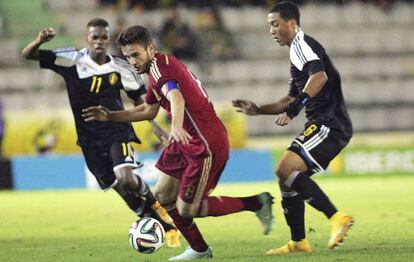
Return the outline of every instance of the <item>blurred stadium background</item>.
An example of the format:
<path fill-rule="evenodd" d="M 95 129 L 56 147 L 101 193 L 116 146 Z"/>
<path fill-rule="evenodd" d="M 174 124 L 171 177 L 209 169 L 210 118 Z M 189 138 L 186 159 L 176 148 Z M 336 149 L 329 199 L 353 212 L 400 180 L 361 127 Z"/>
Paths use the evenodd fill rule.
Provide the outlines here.
<path fill-rule="evenodd" d="M 270 102 L 287 93 L 289 74 L 288 49 L 277 46 L 268 34 L 266 20 L 267 10 L 272 1 L 262 0 L 190 1 L 146 0 L 70 0 L 0 0 L 0 104 L 2 147 L 0 158 L 0 190 L 29 190 L 29 192 L 12 193 L 8 191 L 0 192 L 0 206 L 11 211 L 0 216 L 0 224 L 4 224 L 4 239 L 0 237 L 0 250 L 7 261 L 7 254 L 1 245 L 10 246 L 17 258 L 22 248 L 16 235 L 22 233 L 30 238 L 30 232 L 12 223 L 14 219 L 23 223 L 27 215 L 17 207 L 35 199 L 36 204 L 30 212 L 32 217 L 38 211 L 54 213 L 48 203 L 54 203 L 54 191 L 42 194 L 31 190 L 52 190 L 97 187 L 86 169 L 79 148 L 75 145 L 76 135 L 63 80 L 51 71 L 39 69 L 37 63 L 24 61 L 20 56 L 21 49 L 36 37 L 39 31 L 46 26 L 57 28 L 57 37 L 43 48 L 73 47 L 82 48 L 85 43 L 85 25 L 92 17 L 102 17 L 110 23 L 113 36 L 119 28 L 135 24 L 142 24 L 152 29 L 161 49 L 183 58 L 188 66 L 202 81 L 227 127 L 233 148 L 231 159 L 222 180 L 229 182 L 261 182 L 276 195 L 273 170 L 281 154 L 291 140 L 303 127 L 301 119 L 295 119 L 290 126 L 281 128 L 274 125 L 272 117 L 243 117 L 231 108 L 231 100 L 237 98 L 252 98 L 260 103 Z M 413 183 L 414 163 L 414 1 L 338 1 L 294 1 L 300 4 L 303 30 L 324 44 L 342 76 L 343 88 L 355 129 L 355 136 L 347 149 L 333 161 L 326 175 L 347 178 L 344 188 L 329 179 L 323 183 L 350 210 L 362 198 L 378 219 L 379 228 L 398 220 L 410 206 L 409 190 L 402 187 Z M 135 124 L 135 130 L 145 143 L 137 147 L 139 156 L 146 164 L 138 173 L 153 183 L 156 178 L 156 172 L 152 165 L 157 157 L 157 141 L 146 124 Z M 373 227 L 362 227 L 363 237 L 369 237 L 374 254 L 385 255 L 403 242 L 408 261 L 412 258 L 412 235 L 402 228 L 398 236 L 393 236 L 394 229 L 382 230 L 394 239 L 389 243 L 371 236 Z M 385 187 L 390 175 L 401 180 L 402 184 L 395 182 L 386 196 L 404 194 L 402 203 L 397 197 L 388 201 L 388 209 L 398 209 L 397 217 L 375 213 L 383 208 L 373 187 Z M 82 191 L 62 192 L 62 198 L 77 199 L 90 198 L 93 203 L 78 212 L 87 218 L 100 200 L 109 197 Z M 116 235 L 115 239 L 123 241 L 124 234 L 112 225 L 113 230 L 103 237 L 107 247 L 111 233 Z M 109 221 L 125 216 L 129 210 L 118 201 L 119 207 Z M 167 44 L 176 42 L 176 38 L 184 38 L 188 45 L 182 51 Z M 64 254 L 74 261 L 79 261 L 89 254 L 88 249 L 74 258 L 70 249 Z M 57 261 L 63 258 L 56 254 L 51 246 L 52 257 L 38 257 L 38 261 Z M 97 233 L 94 229 L 75 226 L 77 236 L 89 230 L 91 236 Z M 109 216 L 103 204 L 99 203 L 96 217 Z M 177 21 L 167 39 L 167 17 Z M 51 222 L 45 222 L 36 235 L 44 236 Z M 39 249 L 34 246 L 24 253 L 35 258 Z M 363 176 L 357 189 L 351 185 L 355 176 Z M 60 221 L 50 227 L 58 232 L 65 231 Z M 163 127 L 169 127 L 164 115 L 157 118 Z M 353 194 L 358 197 L 351 203 L 345 201 Z M 355 206 L 356 213 L 363 213 L 367 209 Z M 69 248 L 73 242 L 70 238 L 63 241 Z M 408 227 L 413 220 L 409 218 L 402 223 Z M 70 217 L 73 213 L 59 213 L 63 217 Z M 101 252 L 102 246 L 95 246 L 95 253 Z M 69 209 L 76 210 L 75 204 L 67 204 Z M 233 221 L 223 219 L 224 227 Z M 92 223 L 92 219 L 84 218 L 85 224 Z M 90 242 L 88 233 L 82 243 Z M 354 244 L 354 251 L 363 250 Z M 251 193 L 247 185 L 243 192 Z M 384 243 L 389 249 L 380 250 Z M 231 193 L 233 188 L 223 188 Z M 213 240 L 216 233 L 209 233 Z M 113 45 L 111 51 L 118 52 Z M 361 214 L 361 225 L 365 222 Z M 132 218 L 125 218 L 128 224 Z M 131 258 L 128 254 L 123 261 Z"/>
<path fill-rule="evenodd" d="M 289 60 L 287 49 L 277 46 L 269 36 L 266 21 L 266 12 L 271 1 L 147 1 L 75 0 L 71 1 L 49 0 L 1 0 L 0 8 L 0 90 L 4 131 L 2 147 L 3 157 L 10 159 L 2 162 L 3 188 L 19 188 L 17 178 L 23 176 L 31 186 L 35 184 L 25 168 L 19 168 L 20 161 L 27 167 L 32 165 L 30 161 L 40 161 L 39 165 L 46 168 L 50 165 L 40 164 L 51 155 L 63 156 L 80 154 L 80 150 L 75 144 L 76 136 L 63 80 L 51 71 L 39 69 L 37 63 L 24 61 L 20 56 L 21 49 L 36 37 L 39 31 L 48 25 L 57 29 L 57 37 L 42 47 L 47 48 L 72 47 L 82 48 L 85 43 L 85 25 L 92 17 L 102 17 L 109 21 L 114 39 L 117 31 L 128 25 L 143 24 L 152 29 L 161 49 L 181 57 L 202 81 L 228 128 L 233 149 L 264 149 L 271 162 L 266 164 L 271 175 L 264 177 L 271 179 L 272 168 L 291 137 L 302 128 L 304 122 L 297 118 L 290 126 L 281 128 L 274 125 L 272 117 L 244 117 L 234 112 L 230 105 L 231 99 L 252 97 L 259 103 L 269 102 L 287 93 Z M 327 49 L 342 75 L 343 87 L 356 133 L 350 147 L 331 165 L 331 171 L 336 174 L 351 173 L 414 173 L 414 116 L 414 10 L 412 1 L 295 1 L 301 4 L 302 27 L 307 33 L 316 37 Z M 157 142 L 147 124 L 135 124 L 135 129 L 145 143 L 137 148 L 142 152 L 154 150 Z M 170 44 L 177 42 L 180 37 L 188 42 L 181 49 Z M 165 117 L 161 116 L 159 120 L 164 127 L 169 127 Z M 119 52 L 114 44 L 110 49 L 114 53 Z"/>

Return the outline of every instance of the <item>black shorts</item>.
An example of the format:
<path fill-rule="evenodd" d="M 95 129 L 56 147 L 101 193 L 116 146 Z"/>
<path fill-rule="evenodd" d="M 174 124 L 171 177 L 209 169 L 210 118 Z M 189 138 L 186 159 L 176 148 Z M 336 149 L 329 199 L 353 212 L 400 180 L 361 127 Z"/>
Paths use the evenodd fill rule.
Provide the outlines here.
<path fill-rule="evenodd" d="M 119 169 L 128 166 L 130 166 L 134 168 L 138 167 L 134 157 L 134 152 L 132 146 L 128 143 L 115 142 L 111 144 L 106 144 L 101 146 L 95 147 L 82 147 L 83 154 L 88 168 L 95 177 L 101 189 L 106 190 L 112 187 L 116 184 L 116 178 L 114 172 Z"/>
<path fill-rule="evenodd" d="M 333 160 L 348 143 L 351 137 L 343 132 L 333 129 L 331 129 L 326 125 L 314 123 L 310 123 L 306 128 L 291 144 L 287 149 L 299 155 L 304 161 L 308 168 L 309 175 L 315 173 L 324 171 L 328 166 L 331 160 Z"/>

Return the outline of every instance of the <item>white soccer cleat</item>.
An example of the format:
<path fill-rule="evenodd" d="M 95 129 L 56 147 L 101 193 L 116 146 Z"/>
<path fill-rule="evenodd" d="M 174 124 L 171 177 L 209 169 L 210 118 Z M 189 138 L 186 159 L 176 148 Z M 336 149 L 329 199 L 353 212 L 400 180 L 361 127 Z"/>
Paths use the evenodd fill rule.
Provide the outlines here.
<path fill-rule="evenodd" d="M 183 261 L 195 259 L 208 259 L 213 257 L 213 253 L 211 248 L 209 246 L 208 249 L 206 251 L 202 252 L 198 252 L 194 250 L 189 246 L 190 247 L 187 247 L 185 251 L 181 254 L 180 255 L 169 258 L 168 261 Z"/>
<path fill-rule="evenodd" d="M 256 215 L 260 221 L 263 227 L 263 234 L 266 235 L 272 230 L 272 226 L 274 222 L 274 217 L 272 213 L 273 196 L 269 193 L 268 192 L 264 192 L 258 195 L 257 196 L 257 197 L 262 206 L 259 210 L 255 211 Z"/>

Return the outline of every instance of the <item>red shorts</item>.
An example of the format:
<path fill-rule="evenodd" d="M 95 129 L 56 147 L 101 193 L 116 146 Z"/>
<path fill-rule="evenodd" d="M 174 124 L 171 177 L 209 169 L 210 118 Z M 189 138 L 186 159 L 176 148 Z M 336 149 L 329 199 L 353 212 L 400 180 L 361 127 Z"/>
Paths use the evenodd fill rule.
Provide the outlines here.
<path fill-rule="evenodd" d="M 160 170 L 166 174 L 174 177 L 180 180 L 179 196 L 187 203 L 200 203 L 202 199 L 208 196 L 215 187 L 219 179 L 229 157 L 229 143 L 227 137 L 214 142 L 214 145 L 208 146 L 200 139 L 191 139 L 190 144 L 185 146 L 179 143 L 175 142 L 166 147 L 162 152 L 156 166 Z"/>

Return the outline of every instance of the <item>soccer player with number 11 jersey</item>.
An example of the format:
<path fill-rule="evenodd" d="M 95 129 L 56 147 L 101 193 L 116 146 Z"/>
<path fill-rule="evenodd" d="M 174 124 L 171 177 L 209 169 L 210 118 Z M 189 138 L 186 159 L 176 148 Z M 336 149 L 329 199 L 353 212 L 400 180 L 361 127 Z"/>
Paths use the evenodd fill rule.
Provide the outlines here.
<path fill-rule="evenodd" d="M 40 67 L 52 70 L 64 78 L 78 136 L 78 144 L 81 148 L 88 168 L 95 177 L 100 187 L 105 191 L 112 188 L 119 194 L 134 213 L 141 217 L 151 217 L 159 220 L 162 224 L 166 231 L 167 246 L 176 247 L 180 246 L 180 234 L 171 223 L 170 219 L 166 212 L 155 199 L 149 187 L 140 177 L 133 174 L 133 168 L 138 167 L 135 160 L 131 142 L 140 143 L 129 123 L 105 123 L 95 122 L 85 123 L 81 115 L 82 109 L 89 106 L 102 104 L 114 110 L 124 108 L 120 94 L 120 90 L 124 90 L 128 96 L 133 100 L 135 105 L 142 103 L 141 95 L 145 94 L 145 86 L 143 80 L 125 60 L 111 56 L 107 52 L 109 45 L 109 26 L 106 20 L 99 18 L 94 18 L 86 24 L 87 34 L 86 41 L 87 47 L 81 50 L 73 48 L 63 48 L 55 50 L 39 49 L 41 45 L 55 38 L 55 32 L 53 28 L 46 28 L 39 32 L 38 37 L 23 49 L 22 54 L 25 59 L 38 60 Z M 157 128 L 156 123 L 152 125 Z"/>

